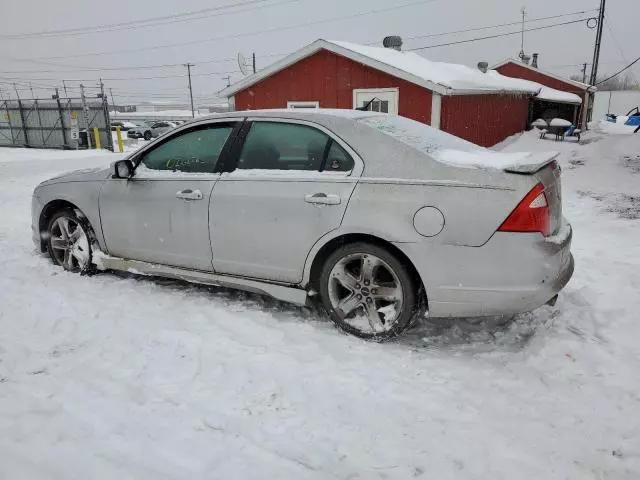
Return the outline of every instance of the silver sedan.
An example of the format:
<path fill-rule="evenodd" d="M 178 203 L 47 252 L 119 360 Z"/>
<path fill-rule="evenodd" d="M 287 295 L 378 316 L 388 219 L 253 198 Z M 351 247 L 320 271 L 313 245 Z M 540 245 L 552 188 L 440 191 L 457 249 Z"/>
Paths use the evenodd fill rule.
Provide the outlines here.
<path fill-rule="evenodd" d="M 49 254 L 56 264 L 76 273 L 112 269 L 243 289 L 303 305 L 317 298 L 337 326 L 360 337 L 382 339 L 400 334 L 427 311 L 430 317 L 485 316 L 526 312 L 553 301 L 572 275 L 571 228 L 562 216 L 560 170 L 552 154 L 503 154 L 487 150 L 427 126 L 402 117 L 369 112 L 318 110 L 311 112 L 289 111 L 235 112 L 185 123 L 108 168 L 74 172 L 42 182 L 34 191 L 32 205 L 33 237 L 38 249 Z"/>

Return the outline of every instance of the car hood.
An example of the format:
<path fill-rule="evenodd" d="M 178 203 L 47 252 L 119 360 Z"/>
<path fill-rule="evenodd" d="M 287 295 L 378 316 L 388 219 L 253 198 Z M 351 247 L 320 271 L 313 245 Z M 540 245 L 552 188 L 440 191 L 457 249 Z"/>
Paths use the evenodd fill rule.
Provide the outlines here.
<path fill-rule="evenodd" d="M 102 168 L 98 167 L 96 168 L 91 168 L 76 170 L 56 176 L 42 182 L 40 185 L 47 185 L 59 183 L 74 182 L 80 182 L 99 181 L 107 179 L 110 173 L 110 168 Z"/>

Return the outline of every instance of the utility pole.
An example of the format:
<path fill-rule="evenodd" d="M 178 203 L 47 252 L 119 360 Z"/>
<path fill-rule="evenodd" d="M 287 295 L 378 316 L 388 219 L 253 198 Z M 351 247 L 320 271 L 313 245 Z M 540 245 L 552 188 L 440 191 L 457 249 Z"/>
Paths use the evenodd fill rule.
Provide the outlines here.
<path fill-rule="evenodd" d="M 64 90 L 65 94 L 65 98 L 66 96 L 68 99 L 67 89 L 66 85 L 65 80 L 62 80 Z"/>
<path fill-rule="evenodd" d="M 593 58 L 593 62 L 592 66 L 590 79 L 589 84 L 594 86 L 597 81 L 597 78 L 599 63 L 601 44 L 604 24 L 605 14 L 605 8 L 606 0 L 601 0 L 598 19 L 597 32 Z"/>
<path fill-rule="evenodd" d="M 252 56 L 252 64 L 253 72 L 255 75 L 256 71 L 256 56 L 255 51 Z"/>
<path fill-rule="evenodd" d="M 588 63 L 587 65 L 586 61 L 583 65 L 582 74 L 583 75 L 582 79 L 582 83 L 586 83 L 586 72 Z"/>
<path fill-rule="evenodd" d="M 91 139 L 90 135 L 89 116 L 89 110 L 86 101 L 85 93 L 83 84 L 80 84 L 81 101 L 83 109 L 84 116 L 86 124 L 86 135 L 88 148 L 91 149 Z"/>
<path fill-rule="evenodd" d="M 227 84 L 227 88 L 228 87 L 231 85 L 230 80 L 231 77 L 230 76 L 226 76 L 221 78 L 224 80 L 226 80 Z"/>
<path fill-rule="evenodd" d="M 35 96 L 34 95 L 32 85 L 30 81 L 29 83 L 29 88 L 31 92 L 32 98 L 34 100 L 35 100 Z"/>
<path fill-rule="evenodd" d="M 18 90 L 15 83 L 13 83 L 13 86 L 16 93 L 17 99 L 20 100 L 20 96 L 18 92 Z"/>
<path fill-rule="evenodd" d="M 185 63 L 187 64 L 183 64 L 187 67 L 188 73 L 188 82 L 190 98 L 192 117 L 193 119 L 195 116 L 192 88 L 191 75 L 191 71 L 190 73 L 191 66 L 195 65 L 190 63 Z"/>

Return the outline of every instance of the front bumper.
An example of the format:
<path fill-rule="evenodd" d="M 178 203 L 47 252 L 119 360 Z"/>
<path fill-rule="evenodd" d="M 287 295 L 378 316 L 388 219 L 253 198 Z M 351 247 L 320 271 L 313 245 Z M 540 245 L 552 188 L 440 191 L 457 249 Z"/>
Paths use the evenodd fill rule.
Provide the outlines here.
<path fill-rule="evenodd" d="M 570 225 L 565 224 L 557 236 L 545 238 L 538 234 L 496 232 L 486 244 L 480 247 L 471 247 L 419 244 L 396 244 L 414 263 L 425 285 L 428 299 L 429 315 L 433 317 L 450 317 L 508 315 L 531 311 L 547 303 L 562 290 L 572 277 L 574 270 L 574 260 L 570 250 L 572 231 Z"/>

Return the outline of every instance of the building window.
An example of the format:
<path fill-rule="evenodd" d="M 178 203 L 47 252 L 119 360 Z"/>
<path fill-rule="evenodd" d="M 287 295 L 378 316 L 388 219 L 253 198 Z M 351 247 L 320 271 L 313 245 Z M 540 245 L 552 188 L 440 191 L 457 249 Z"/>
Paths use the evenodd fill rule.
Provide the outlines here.
<path fill-rule="evenodd" d="M 353 108 L 365 108 L 370 111 L 385 113 L 398 114 L 399 88 L 382 88 L 378 89 L 353 89 Z"/>
<path fill-rule="evenodd" d="M 320 108 L 319 105 L 319 101 L 288 101 L 287 104 L 287 108 L 292 110 L 297 109 L 316 109 Z"/>
<path fill-rule="evenodd" d="M 366 108 L 366 110 L 384 113 L 389 113 L 389 100 L 380 100 L 375 98 L 369 101 L 363 100 L 361 103 L 360 108 Z"/>

